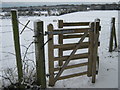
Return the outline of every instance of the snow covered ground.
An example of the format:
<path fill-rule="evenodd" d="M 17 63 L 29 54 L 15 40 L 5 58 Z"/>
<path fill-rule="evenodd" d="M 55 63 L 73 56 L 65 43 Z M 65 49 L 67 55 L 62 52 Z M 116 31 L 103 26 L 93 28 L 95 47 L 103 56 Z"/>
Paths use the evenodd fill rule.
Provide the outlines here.
<path fill-rule="evenodd" d="M 114 52 L 110 53 L 108 51 L 109 42 L 110 32 L 110 28 L 111 18 L 114 17 L 116 18 L 116 29 L 118 34 L 117 26 L 118 28 L 118 11 L 86 11 L 84 12 L 77 12 L 60 16 L 56 16 L 44 17 L 45 16 L 37 17 L 21 17 L 20 16 L 19 21 L 24 24 L 29 20 L 31 21 L 28 26 L 32 28 L 34 28 L 34 26 L 33 22 L 37 19 L 44 21 L 44 30 L 47 31 L 47 25 L 51 23 L 54 24 L 55 28 L 57 28 L 57 23 L 56 21 L 60 19 L 64 20 L 64 22 L 67 21 L 85 21 L 93 21 L 97 18 L 99 18 L 101 21 L 100 43 L 99 51 L 100 63 L 99 69 L 99 73 L 96 80 L 96 83 L 94 84 L 91 83 L 91 78 L 90 78 L 86 76 L 82 76 L 64 80 L 57 81 L 57 82 L 53 88 L 117 88 L 118 86 L 118 52 Z M 11 19 L 2 19 L 2 25 L 0 25 L 0 38 L 2 35 L 2 47 L 0 47 L 0 56 L 1 54 L 0 63 L 0 75 L 2 71 L 3 70 L 9 67 L 9 68 L 13 68 L 16 67 L 15 57 L 14 54 L 13 39 L 12 28 L 12 24 Z M 26 47 L 33 41 L 33 37 L 34 33 L 28 29 L 26 28 L 24 32 L 20 35 L 21 41 L 21 43 L 22 59 L 26 48 L 23 46 L 27 46 Z M 34 60 L 34 45 L 32 45 L 28 51 L 28 55 L 29 59 Z M 46 58 L 45 56 L 46 62 L 46 73 L 48 73 L 48 57 L 47 44 L 45 47 L 45 52 Z M 21 25 L 19 25 L 20 31 L 22 30 L 23 26 Z M 80 71 L 80 68 L 75 69 L 77 70 L 72 70 L 75 71 Z M 45 36 L 45 41 L 47 41 L 47 36 Z M 48 82 L 48 79 L 47 80 Z"/>

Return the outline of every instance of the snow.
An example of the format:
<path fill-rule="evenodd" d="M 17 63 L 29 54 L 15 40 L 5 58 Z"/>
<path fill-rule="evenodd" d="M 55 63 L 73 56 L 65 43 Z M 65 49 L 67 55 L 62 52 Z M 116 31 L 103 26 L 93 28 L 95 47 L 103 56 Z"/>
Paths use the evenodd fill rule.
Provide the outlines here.
<path fill-rule="evenodd" d="M 35 14 L 39 14 L 41 12 L 37 11 L 34 11 Z"/>
<path fill-rule="evenodd" d="M 6 16 L 4 15 L 8 13 L 6 12 L 0 12 L 0 16 Z"/>
<path fill-rule="evenodd" d="M 57 23 L 56 21 L 61 19 L 68 22 L 68 21 L 75 22 L 83 21 L 86 22 L 91 22 L 98 18 L 101 20 L 101 24 L 100 41 L 99 54 L 100 64 L 99 69 L 99 73 L 96 80 L 96 83 L 94 84 L 91 83 L 91 78 L 90 78 L 86 76 L 81 76 L 64 80 L 60 80 L 56 82 L 55 86 L 52 88 L 117 88 L 118 86 L 118 52 L 114 52 L 110 53 L 108 51 L 109 44 L 110 30 L 111 17 L 116 17 L 116 29 L 118 34 L 118 11 L 85 11 L 83 12 L 77 12 L 64 15 L 60 16 L 51 16 L 47 17 L 43 16 L 27 17 L 21 17 L 20 16 L 19 21 L 24 24 L 29 20 L 31 21 L 28 26 L 31 28 L 34 28 L 34 24 L 33 22 L 38 19 L 44 21 L 44 30 L 47 31 L 47 25 L 51 23 L 54 24 L 54 28 L 57 28 Z M 0 32 L 1 35 L 0 36 L 2 35 L 2 47 L 0 47 L 0 52 L 1 56 L 0 61 L 0 75 L 2 71 L 3 70 L 8 68 L 8 67 L 12 68 L 16 67 L 16 62 L 15 60 L 13 43 L 12 24 L 11 19 L 2 19 L 2 23 L 0 26 L 1 31 Z M 24 32 L 20 35 L 21 47 L 22 55 L 22 59 L 26 49 L 24 46 L 28 47 L 27 46 L 35 39 L 33 37 L 34 33 L 28 29 L 26 28 Z M 28 51 L 29 54 L 28 55 L 29 59 L 34 60 L 35 60 L 34 55 L 34 45 L 32 45 Z M 47 44 L 45 47 L 46 71 L 47 74 L 48 72 L 48 57 Z M 78 68 L 67 71 L 64 73 L 66 74 L 69 72 L 80 72 L 86 69 L 86 67 L 82 68 Z M 20 25 L 19 24 L 20 32 L 24 26 Z M 69 40 L 72 42 L 79 40 L 77 39 L 75 40 Z M 47 36 L 45 36 L 45 43 L 47 40 Z M 69 52 L 65 52 L 65 54 L 69 54 Z M 55 41 L 57 41 L 57 38 L 55 38 Z M 56 52 L 55 50 L 55 55 L 57 55 Z M 65 43 L 67 42 L 69 41 L 65 41 Z M 74 63 L 78 63 L 77 61 Z M 48 77 L 47 80 L 48 82 Z"/>
<path fill-rule="evenodd" d="M 48 11 L 41 11 L 39 12 L 43 15 L 48 15 Z"/>
<path fill-rule="evenodd" d="M 51 15 L 59 15 L 59 11 L 55 10 L 52 10 L 50 11 Z"/>

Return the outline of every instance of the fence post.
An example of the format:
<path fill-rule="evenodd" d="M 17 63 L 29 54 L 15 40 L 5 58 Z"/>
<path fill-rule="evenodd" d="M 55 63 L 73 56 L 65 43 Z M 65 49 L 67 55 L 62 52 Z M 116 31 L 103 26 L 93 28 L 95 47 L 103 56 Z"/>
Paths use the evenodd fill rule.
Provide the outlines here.
<path fill-rule="evenodd" d="M 90 23 L 90 27 L 89 36 L 89 49 L 88 53 L 89 51 L 88 64 L 88 72 L 87 76 L 89 77 L 92 76 L 92 68 L 93 56 L 94 42 L 94 23 L 92 23 L 94 22 Z"/>
<path fill-rule="evenodd" d="M 116 36 L 115 23 L 115 18 L 113 17 L 111 21 L 111 31 L 110 35 L 109 48 L 109 52 L 112 52 L 113 50 L 113 38 L 115 41 L 115 48 L 117 48 L 117 40 Z"/>
<path fill-rule="evenodd" d="M 53 34 L 48 34 L 48 39 L 53 39 L 49 41 L 48 44 L 48 52 L 49 66 L 49 75 L 50 73 L 49 80 L 49 86 L 54 86 L 55 82 L 54 81 L 54 51 L 53 42 L 54 44 L 53 38 Z M 53 30 L 53 26 L 54 25 L 50 24 L 48 26 L 48 31 L 52 32 Z"/>
<path fill-rule="evenodd" d="M 59 39 L 58 43 L 61 44 L 63 44 L 63 34 L 59 34 Z M 58 20 L 58 28 L 63 28 L 63 20 Z M 63 51 L 60 47 L 59 52 L 59 57 L 62 57 L 63 55 Z M 61 66 L 63 65 L 63 61 L 61 60 L 58 62 L 60 67 Z"/>
<path fill-rule="evenodd" d="M 34 22 L 34 33 L 35 37 L 34 35 L 35 39 L 35 52 L 36 62 L 36 66 L 37 80 L 37 85 L 39 85 L 40 86 L 41 84 L 41 88 L 46 88 L 46 79 L 45 64 L 45 58 L 44 54 L 45 56 L 44 49 L 44 40 L 43 29 L 44 31 L 43 26 L 43 21 L 38 20 Z"/>
<path fill-rule="evenodd" d="M 21 53 L 20 47 L 19 34 L 18 20 L 17 11 L 15 10 L 13 10 L 11 11 L 12 19 L 13 33 L 14 41 L 15 51 L 16 55 L 16 59 L 18 74 L 18 79 L 19 83 L 21 83 L 23 78 L 22 64 Z"/>

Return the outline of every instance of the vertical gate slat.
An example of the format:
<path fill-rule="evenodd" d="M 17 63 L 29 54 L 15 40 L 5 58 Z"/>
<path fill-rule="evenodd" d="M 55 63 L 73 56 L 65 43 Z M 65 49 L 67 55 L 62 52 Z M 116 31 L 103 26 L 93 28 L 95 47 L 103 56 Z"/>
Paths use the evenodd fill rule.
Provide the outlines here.
<path fill-rule="evenodd" d="M 87 67 L 88 72 L 87 76 L 89 77 L 92 76 L 92 64 L 93 58 L 93 54 L 94 40 L 94 23 L 93 22 L 91 23 L 90 24 L 89 37 L 89 49 L 88 53 L 89 51 L 88 62 L 88 69 Z"/>
<path fill-rule="evenodd" d="M 59 34 L 59 39 L 58 43 L 61 44 L 63 44 L 63 34 Z M 58 23 L 58 28 L 63 28 L 63 20 L 59 20 Z M 63 55 L 63 51 L 60 47 L 59 52 L 59 57 L 62 57 Z M 63 65 L 63 61 L 61 59 L 59 62 L 58 60 L 59 66 L 61 66 Z"/>
<path fill-rule="evenodd" d="M 98 32 L 97 36 L 98 34 L 96 43 L 98 43 L 97 46 L 97 50 L 96 51 L 97 55 L 96 58 L 97 58 L 96 61 L 97 59 L 96 64 L 96 72 L 94 73 L 98 74 L 99 64 L 99 57 L 98 52 L 98 48 L 100 45 L 101 44 L 97 42 L 99 42 L 99 37 L 101 29 L 100 23 L 100 19 L 97 19 L 98 24 L 97 27 L 97 34 Z"/>
<path fill-rule="evenodd" d="M 54 52 L 53 43 L 54 43 L 53 38 L 53 34 L 52 33 L 48 35 L 48 39 L 52 39 L 51 38 L 53 39 L 49 41 L 48 44 L 48 52 L 49 66 L 49 75 L 50 73 L 49 80 L 49 86 L 54 86 L 54 59 L 53 61 L 54 56 Z M 48 26 L 48 31 L 52 32 L 53 30 L 53 26 L 54 25 L 50 24 Z"/>

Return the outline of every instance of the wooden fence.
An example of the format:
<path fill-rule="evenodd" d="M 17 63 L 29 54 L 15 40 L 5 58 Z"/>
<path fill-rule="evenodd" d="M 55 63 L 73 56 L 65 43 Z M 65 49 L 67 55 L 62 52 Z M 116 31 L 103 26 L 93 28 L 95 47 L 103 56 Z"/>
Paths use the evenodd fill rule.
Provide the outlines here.
<path fill-rule="evenodd" d="M 56 81 L 59 80 L 70 78 L 83 75 L 87 75 L 88 77 L 92 76 L 92 83 L 95 83 L 96 74 L 97 70 L 98 62 L 99 62 L 98 51 L 98 46 L 100 45 L 99 38 L 100 25 L 100 21 L 101 20 L 97 19 L 93 22 L 63 22 L 63 20 L 59 20 L 58 23 L 58 29 L 54 29 L 53 25 L 51 24 L 48 25 L 48 39 L 53 39 L 48 42 L 48 50 L 49 68 L 49 84 L 50 86 L 54 86 Z M 80 73 L 70 74 L 72 75 L 61 76 L 64 70 L 80 67 L 82 67 L 83 66 L 88 66 L 87 71 Z M 68 65 L 70 61 L 81 59 L 86 59 L 84 58 L 88 59 L 88 62 L 81 63 L 73 65 Z M 66 44 L 63 43 L 63 40 L 69 39 L 73 39 L 74 38 L 80 38 L 80 41 L 79 39 L 78 43 Z M 88 49 L 88 51 L 87 53 L 75 54 L 78 49 Z M 54 44 L 54 36 L 57 35 L 58 35 L 58 45 Z M 63 52 L 68 50 L 72 50 L 71 54 L 69 55 L 63 55 Z M 54 54 L 54 49 L 58 49 L 58 57 L 55 57 Z M 58 61 L 59 65 L 59 67 L 55 67 L 54 62 L 57 61 Z M 78 28 L 71 28 L 70 26 L 74 27 L 75 26 L 84 26 L 84 28 L 82 27 Z M 86 42 L 84 42 L 84 38 L 85 39 L 88 38 L 88 41 Z M 57 74 L 54 72 L 58 71 Z M 68 27 L 69 28 L 64 28 L 64 27 Z"/>

